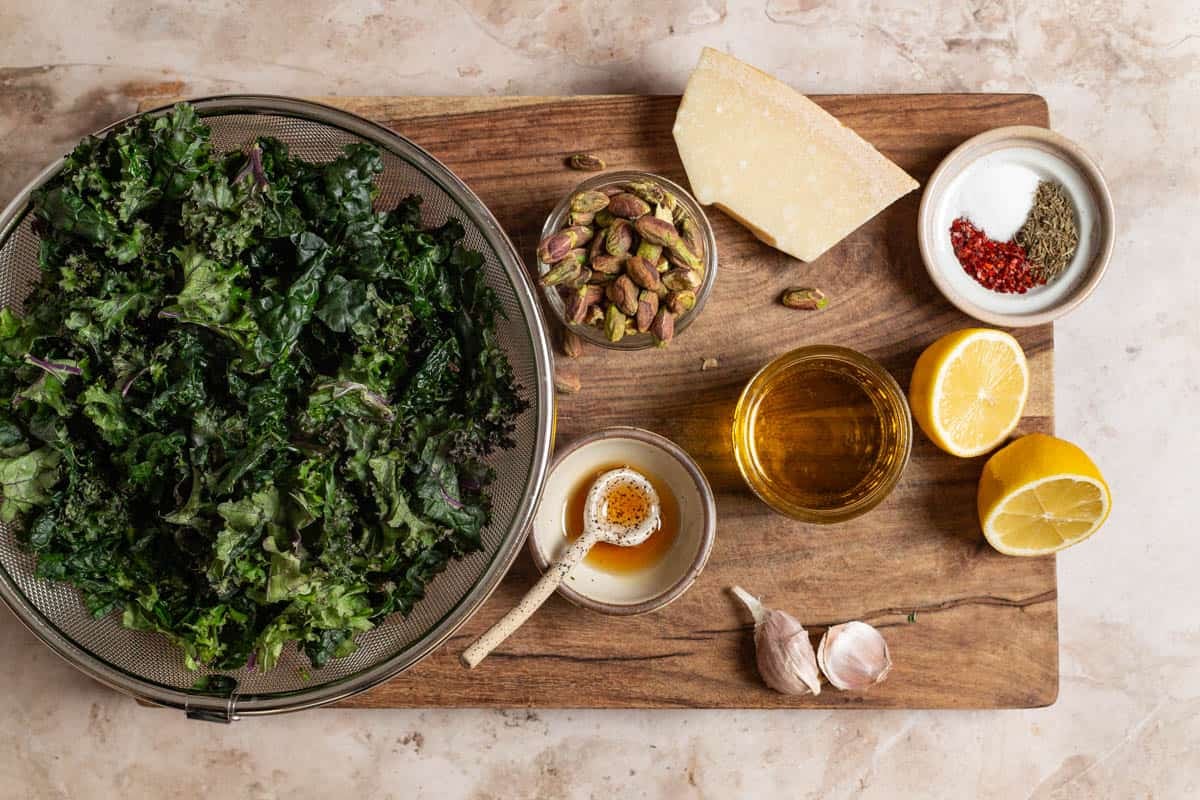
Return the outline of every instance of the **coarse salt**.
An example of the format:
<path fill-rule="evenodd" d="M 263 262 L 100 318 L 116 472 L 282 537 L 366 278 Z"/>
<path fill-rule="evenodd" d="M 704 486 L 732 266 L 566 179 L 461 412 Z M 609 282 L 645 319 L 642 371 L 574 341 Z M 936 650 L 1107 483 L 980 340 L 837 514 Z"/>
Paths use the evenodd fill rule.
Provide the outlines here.
<path fill-rule="evenodd" d="M 1005 242 L 1011 240 L 1023 224 L 1033 205 L 1035 191 L 1040 179 L 1037 173 L 1024 166 L 1012 163 L 984 164 L 967 178 L 960 194 L 961 210 L 960 215 L 969 219 L 976 227 L 980 228 L 993 240 Z"/>

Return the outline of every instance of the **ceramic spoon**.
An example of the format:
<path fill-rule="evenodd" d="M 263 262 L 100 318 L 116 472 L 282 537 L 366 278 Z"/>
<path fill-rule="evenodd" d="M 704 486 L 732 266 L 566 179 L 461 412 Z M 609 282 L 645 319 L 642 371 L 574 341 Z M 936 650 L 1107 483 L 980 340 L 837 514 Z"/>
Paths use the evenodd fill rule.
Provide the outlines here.
<path fill-rule="evenodd" d="M 557 588 L 570 572 L 597 543 L 604 542 L 620 546 L 635 546 L 641 544 L 660 526 L 660 503 L 653 487 L 643 475 L 629 468 L 623 467 L 606 472 L 598 478 L 589 490 L 585 503 L 583 532 L 560 557 L 551 563 L 538 581 L 515 607 L 469 647 L 462 655 L 462 661 L 469 668 L 474 668 L 530 617 Z M 610 519 L 606 499 L 609 493 L 622 485 L 638 491 L 649 501 L 647 512 L 639 519 Z"/>

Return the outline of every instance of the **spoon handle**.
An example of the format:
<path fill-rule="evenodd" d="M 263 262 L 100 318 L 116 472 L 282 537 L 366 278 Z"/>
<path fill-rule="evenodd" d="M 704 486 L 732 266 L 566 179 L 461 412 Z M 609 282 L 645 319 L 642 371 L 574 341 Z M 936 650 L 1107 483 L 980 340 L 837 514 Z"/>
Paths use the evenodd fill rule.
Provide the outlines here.
<path fill-rule="evenodd" d="M 541 577 L 518 604 L 466 649 L 460 658 L 467 668 L 474 668 L 524 623 L 557 588 L 569 573 L 586 555 L 600 537 L 596 530 L 587 530 L 557 559 L 551 563 Z"/>

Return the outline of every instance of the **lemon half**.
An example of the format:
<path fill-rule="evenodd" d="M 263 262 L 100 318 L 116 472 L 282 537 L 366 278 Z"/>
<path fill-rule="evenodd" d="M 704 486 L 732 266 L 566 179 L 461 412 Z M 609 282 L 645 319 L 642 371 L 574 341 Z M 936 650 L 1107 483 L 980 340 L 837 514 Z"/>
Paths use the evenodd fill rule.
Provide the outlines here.
<path fill-rule="evenodd" d="M 1042 434 L 1031 434 L 1018 439 L 992 456 L 985 464 L 978 488 L 977 505 L 981 527 L 988 542 L 997 550 L 1008 555 L 1033 556 L 1049 554 L 1083 541 L 1101 527 L 1111 511 L 1111 491 L 1096 465 L 1079 447 L 1064 440 Z"/>
<path fill-rule="evenodd" d="M 989 452 L 1005 440 L 1018 424 L 1024 409 L 1030 382 L 1027 362 L 1019 344 L 1011 335 L 997 330 L 976 328 L 958 331 L 941 337 L 923 352 L 915 365 L 910 385 L 909 399 L 914 419 L 929 438 L 943 450 L 959 457 L 973 457 Z"/>

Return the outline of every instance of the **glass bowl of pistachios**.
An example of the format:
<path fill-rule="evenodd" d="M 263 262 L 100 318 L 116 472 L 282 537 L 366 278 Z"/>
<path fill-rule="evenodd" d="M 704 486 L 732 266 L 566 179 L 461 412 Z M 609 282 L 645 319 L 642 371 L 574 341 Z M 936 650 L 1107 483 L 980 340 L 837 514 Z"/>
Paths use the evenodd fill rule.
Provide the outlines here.
<path fill-rule="evenodd" d="M 602 173 L 582 182 L 561 200 L 546 221 L 537 250 L 537 271 L 548 303 L 562 323 L 584 340 L 603 347 L 629 350 L 669 345 L 702 310 L 715 280 L 718 266 L 715 237 L 702 208 L 684 188 L 661 176 L 637 170 Z"/>

